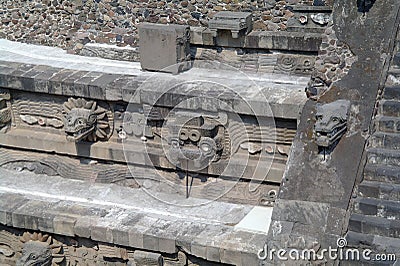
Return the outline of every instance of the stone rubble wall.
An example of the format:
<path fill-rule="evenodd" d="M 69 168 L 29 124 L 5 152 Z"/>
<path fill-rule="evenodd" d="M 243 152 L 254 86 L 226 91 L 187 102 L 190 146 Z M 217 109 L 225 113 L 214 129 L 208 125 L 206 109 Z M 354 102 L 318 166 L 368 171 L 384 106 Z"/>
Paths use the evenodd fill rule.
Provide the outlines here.
<path fill-rule="evenodd" d="M 209 19 L 213 17 L 216 12 L 224 10 L 254 12 L 254 30 L 275 31 L 286 30 L 286 22 L 293 15 L 290 7 L 299 4 L 312 4 L 310 0 L 213 0 L 209 1 L 201 0 L 186 0 L 182 1 L 172 0 L 28 0 L 3 0 L 0 9 L 0 38 L 23 42 L 60 47 L 67 50 L 71 53 L 76 53 L 83 48 L 84 44 L 89 43 L 115 44 L 119 46 L 137 46 L 138 42 L 137 25 L 141 22 L 187 24 L 191 26 L 207 26 Z"/>

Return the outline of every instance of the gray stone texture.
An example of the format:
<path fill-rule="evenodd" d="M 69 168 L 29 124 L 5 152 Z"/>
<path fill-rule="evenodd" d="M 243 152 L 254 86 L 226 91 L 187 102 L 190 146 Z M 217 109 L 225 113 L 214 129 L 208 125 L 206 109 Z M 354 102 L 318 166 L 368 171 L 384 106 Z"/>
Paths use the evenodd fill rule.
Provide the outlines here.
<path fill-rule="evenodd" d="M 315 209 L 323 210 L 324 217 L 343 215 L 344 219 L 319 219 L 310 226 L 305 226 L 301 231 L 301 236 L 313 239 L 323 247 L 336 246 L 336 239 L 346 233 L 350 208 L 349 204 L 353 192 L 353 188 L 359 181 L 366 159 L 363 155 L 366 139 L 370 131 L 371 118 L 373 114 L 376 97 L 387 73 L 391 53 L 398 25 L 397 18 L 400 2 L 392 0 L 376 2 L 372 9 L 365 16 L 357 11 L 356 1 L 336 1 L 333 10 L 333 29 L 339 41 L 345 43 L 358 59 L 349 69 L 348 74 L 333 84 L 332 88 L 318 100 L 322 103 L 328 103 L 340 99 L 347 99 L 351 101 L 350 119 L 348 124 L 349 130 L 339 143 L 329 158 L 324 159 L 318 153 L 318 149 L 315 143 L 312 132 L 315 122 L 316 101 L 308 100 L 302 112 L 302 116 L 297 135 L 293 143 L 289 160 L 278 197 L 278 202 L 286 208 L 275 207 L 273 216 L 278 218 L 272 220 L 271 227 L 278 233 L 283 226 L 279 226 L 280 223 L 301 220 L 304 216 L 312 218 L 315 214 Z M 351 231 L 374 235 L 380 235 L 384 237 L 398 236 L 399 228 L 398 220 L 389 220 L 382 217 L 365 216 L 353 213 L 349 227 Z M 397 163 L 397 157 L 393 155 L 398 153 L 375 150 L 375 154 L 372 158 L 378 162 L 391 161 L 392 165 Z M 360 212 L 374 213 L 374 205 L 371 200 L 357 202 Z M 283 247 L 288 247 L 286 235 L 277 235 L 267 243 Z M 308 202 L 308 211 L 296 214 L 298 206 L 289 207 L 292 201 Z M 384 178 L 386 172 L 373 172 L 371 166 L 367 174 L 374 178 Z M 290 230 L 289 237 L 298 235 L 296 231 L 299 227 L 295 224 Z M 388 169 L 388 178 L 396 178 L 395 170 Z M 390 212 L 394 206 L 386 204 L 385 209 Z M 279 213 L 293 213 L 292 217 L 285 217 Z"/>
<path fill-rule="evenodd" d="M 400 67 L 398 58 L 400 50 L 399 39 L 400 28 L 398 29 L 396 42 L 393 59 L 389 67 L 389 74 L 384 88 L 379 95 L 377 102 L 377 108 L 375 116 L 371 123 L 374 131 L 370 137 L 366 149 L 366 158 L 367 162 L 363 174 L 363 179 L 360 184 L 356 187 L 354 198 L 351 203 L 351 212 L 349 224 L 349 230 L 347 238 L 354 247 L 366 246 L 377 253 L 388 252 L 400 256 L 400 244 L 398 240 L 400 236 L 400 212 L 399 203 L 400 199 L 399 194 L 400 188 L 399 183 L 400 163 L 399 140 L 400 136 L 396 122 L 400 116 L 400 100 L 399 87 L 397 83 L 393 82 L 392 75 L 397 72 Z"/>
<path fill-rule="evenodd" d="M 142 69 L 153 71 L 159 71 L 177 74 L 186 70 L 190 69 L 191 65 L 190 54 L 190 30 L 189 26 L 177 25 L 161 25 L 153 23 L 142 23 L 139 28 L 139 35 L 140 39 L 139 43 L 140 53 L 140 61 Z"/>
<path fill-rule="evenodd" d="M 180 198 L 180 200 L 197 206 L 187 207 L 181 207 L 170 205 L 152 197 L 140 189 L 125 188 L 111 185 L 93 184 L 54 177 L 50 179 L 44 175 L 37 175 L 25 172 L 17 172 L 0 169 L 0 192 L 1 196 L 0 211 L 0 224 L 36 231 L 40 230 L 44 233 L 52 233 L 67 236 L 89 238 L 95 241 L 138 249 L 143 249 L 166 254 L 175 254 L 178 247 L 184 251 L 194 256 L 216 262 L 228 263 L 236 265 L 257 265 L 256 253 L 262 248 L 266 236 L 264 233 L 248 232 L 237 230 L 234 226 L 253 208 L 247 205 L 212 202 L 207 205 L 202 205 L 205 200 Z"/>
<path fill-rule="evenodd" d="M 46 0 L 24 1 L 8 1 L 2 4 L 0 15 L 1 25 L 0 37 L 18 41 L 60 47 L 74 53 L 79 52 L 86 43 L 114 44 L 118 46 L 137 46 L 138 42 L 137 26 L 140 22 L 184 24 L 192 26 L 207 26 L 209 21 L 218 11 L 238 11 L 254 13 L 254 30 L 280 31 L 286 29 L 286 22 L 294 14 L 286 7 L 304 3 L 309 5 L 313 2 L 308 0 L 272 1 L 252 0 L 240 1 L 223 0 L 209 1 L 128 1 L 124 0 L 108 1 L 97 1 L 93 0 L 83 1 L 54 1 Z"/>

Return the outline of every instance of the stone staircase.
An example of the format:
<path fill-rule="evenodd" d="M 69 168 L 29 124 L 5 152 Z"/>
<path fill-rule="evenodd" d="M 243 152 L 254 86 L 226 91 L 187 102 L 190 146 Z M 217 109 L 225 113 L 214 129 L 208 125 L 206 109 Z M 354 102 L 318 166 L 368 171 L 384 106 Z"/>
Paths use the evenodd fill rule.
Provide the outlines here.
<path fill-rule="evenodd" d="M 365 168 L 362 182 L 358 185 L 356 197 L 353 201 L 353 207 L 349 223 L 349 230 L 347 236 L 349 246 L 363 248 L 369 248 L 375 252 L 384 253 L 397 253 L 397 258 L 400 259 L 400 59 L 400 42 L 399 42 L 396 55 L 394 57 L 389 72 L 389 77 L 380 100 L 378 102 L 378 108 L 377 113 L 374 119 L 374 130 L 367 147 L 367 162 Z M 380 264 L 389 265 L 391 262 L 382 262 Z"/>

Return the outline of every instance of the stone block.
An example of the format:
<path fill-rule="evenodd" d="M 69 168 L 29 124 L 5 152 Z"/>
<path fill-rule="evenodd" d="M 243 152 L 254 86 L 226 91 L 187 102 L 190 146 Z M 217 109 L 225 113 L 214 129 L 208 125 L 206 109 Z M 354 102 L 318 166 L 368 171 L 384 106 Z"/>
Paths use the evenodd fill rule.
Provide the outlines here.
<path fill-rule="evenodd" d="M 325 232 L 329 234 L 332 234 L 341 235 L 343 230 L 342 226 L 344 225 L 346 220 L 348 219 L 346 210 L 339 208 L 331 207 L 329 211 L 328 216 L 326 228 Z"/>
<path fill-rule="evenodd" d="M 214 37 L 217 37 L 218 31 L 223 30 L 230 31 L 232 38 L 236 39 L 245 35 L 249 33 L 252 29 L 252 13 L 248 12 L 240 12 L 224 11 L 216 13 L 213 17 L 209 22 L 209 28 L 213 34 Z"/>
<path fill-rule="evenodd" d="M 329 204 L 314 202 L 301 201 L 291 200 L 277 200 L 275 205 L 279 207 L 274 207 L 274 210 L 272 218 L 274 220 L 279 220 L 291 222 L 295 222 L 300 223 L 304 225 L 310 225 L 321 228 L 325 227 L 328 215 L 329 209 Z"/>
<path fill-rule="evenodd" d="M 158 253 L 147 252 L 145 251 L 136 250 L 133 255 L 135 264 L 137 266 L 146 266 L 148 265 L 161 266 L 164 264 L 162 255 Z"/>
<path fill-rule="evenodd" d="M 203 41 L 203 45 L 211 46 L 215 45 L 215 44 L 212 32 L 208 29 L 207 29 L 203 31 L 202 36 Z"/>
<path fill-rule="evenodd" d="M 46 228 L 49 232 L 53 231 L 53 227 L 51 223 L 53 219 L 54 215 L 47 211 L 53 207 L 54 203 L 50 201 L 49 202 L 30 200 L 13 211 L 12 216 L 12 223 L 14 227 L 16 227 L 34 230 L 39 230 L 39 228 Z"/>
<path fill-rule="evenodd" d="M 77 236 L 85 238 L 90 238 L 91 236 L 91 231 L 93 220 L 95 218 L 87 217 L 78 217 L 75 223 L 74 228 L 74 234 Z"/>
<path fill-rule="evenodd" d="M 242 260 L 241 255 L 242 255 L 240 251 L 231 249 L 227 249 L 221 248 L 220 250 L 221 258 L 221 262 L 223 263 L 235 265 L 240 266 L 245 266 L 250 264 L 242 264 Z"/>
<path fill-rule="evenodd" d="M 123 227 L 118 226 L 117 228 L 113 228 L 112 231 L 113 240 L 114 244 L 120 245 L 123 246 L 129 246 L 129 236 L 128 227 Z"/>
<path fill-rule="evenodd" d="M 8 226 L 12 226 L 12 212 L 16 210 L 20 207 L 22 206 L 30 200 L 27 199 L 14 194 L 10 194 L 6 193 L 7 194 L 1 194 L 0 209 L 0 224 L 6 225 Z"/>
<path fill-rule="evenodd" d="M 207 258 L 207 254 L 208 248 L 206 245 L 199 243 L 195 241 L 194 240 L 191 244 L 191 250 L 192 254 L 196 254 L 196 257 L 205 258 L 205 259 Z M 219 259 L 219 256 L 213 256 L 213 258 L 218 259 Z M 211 260 L 214 261 L 216 260 Z M 213 253 L 212 255 L 214 255 Z"/>
<path fill-rule="evenodd" d="M 122 75 L 114 74 L 103 74 L 103 75 L 94 80 L 95 81 L 90 82 L 89 87 L 89 97 L 94 99 L 98 99 L 105 100 L 106 98 L 106 93 L 105 89 L 107 85 L 111 83 L 120 77 Z"/>
<path fill-rule="evenodd" d="M 49 67 L 46 69 L 41 68 L 42 72 L 35 76 L 34 83 L 35 88 L 35 92 L 40 92 L 49 93 L 50 88 L 49 79 L 54 75 L 60 71 L 60 69 L 59 68 L 55 68 Z"/>
<path fill-rule="evenodd" d="M 221 260 L 221 255 L 219 247 L 216 247 L 209 245 L 206 248 L 206 259 L 212 261 L 220 262 Z"/>
<path fill-rule="evenodd" d="M 159 238 L 157 236 L 151 235 L 145 233 L 144 235 L 143 233 L 143 247 L 144 249 L 153 250 L 159 251 Z"/>
<path fill-rule="evenodd" d="M 105 86 L 105 94 L 106 100 L 111 101 L 119 101 L 123 99 L 122 94 L 122 87 L 126 86 L 131 80 L 133 78 L 129 76 L 122 75 L 117 78 Z"/>
<path fill-rule="evenodd" d="M 14 70 L 14 68 L 12 68 L 5 66 L 0 66 L 0 86 L 3 87 L 8 87 L 8 77 Z"/>
<path fill-rule="evenodd" d="M 140 57 L 141 67 L 146 70 L 155 71 L 159 71 L 177 74 L 190 68 L 191 67 L 190 56 L 190 29 L 188 26 L 176 25 L 165 25 L 146 23 L 142 23 L 139 27 L 139 35 Z"/>
<path fill-rule="evenodd" d="M 142 248 L 144 247 L 143 240 L 143 233 L 138 231 L 133 228 L 132 228 L 128 230 L 128 236 L 129 246 L 132 247 L 138 248 Z"/>
<path fill-rule="evenodd" d="M 69 216 L 60 215 L 54 217 L 53 222 L 54 233 L 69 236 L 75 236 L 74 229 L 75 224 L 77 219 L 73 217 Z"/>
<path fill-rule="evenodd" d="M 203 32 L 207 29 L 204 27 L 191 27 L 190 37 L 190 43 L 193 44 L 199 45 L 203 45 Z"/>
<path fill-rule="evenodd" d="M 97 221 L 97 223 L 94 223 L 92 227 L 91 233 L 91 237 L 93 240 L 110 243 L 113 243 L 113 236 L 112 232 L 111 223 L 106 220 L 100 220 L 102 221 Z"/>
<path fill-rule="evenodd" d="M 66 89 L 68 88 L 64 88 L 63 80 L 65 80 L 68 76 L 72 75 L 75 71 L 73 70 L 63 69 L 61 70 L 60 68 L 60 71 L 53 75 L 49 80 L 49 93 L 52 94 L 61 95 L 68 90 Z M 71 90 L 73 93 L 73 89 L 68 89 Z"/>

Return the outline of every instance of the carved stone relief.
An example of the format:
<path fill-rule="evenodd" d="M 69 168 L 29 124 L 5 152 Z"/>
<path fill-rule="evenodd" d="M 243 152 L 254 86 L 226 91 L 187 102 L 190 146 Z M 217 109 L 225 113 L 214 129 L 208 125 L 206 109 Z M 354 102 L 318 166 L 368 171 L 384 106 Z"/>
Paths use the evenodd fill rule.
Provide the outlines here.
<path fill-rule="evenodd" d="M 55 240 L 50 236 L 46 234 L 38 233 L 33 233 L 25 232 L 20 239 L 23 244 L 22 252 L 22 256 L 18 259 L 16 264 L 17 266 L 34 265 L 41 265 L 45 266 L 56 265 L 62 265 L 65 261 L 65 257 L 63 251 L 62 244 Z"/>
<path fill-rule="evenodd" d="M 67 102 L 64 103 L 64 111 L 65 115 L 64 122 L 64 129 L 68 140 L 77 142 L 83 140 L 94 142 L 98 140 L 106 140 L 110 138 L 113 130 L 113 115 L 111 111 L 99 105 L 94 101 L 88 101 L 82 98 L 77 99 L 69 98 Z"/>
<path fill-rule="evenodd" d="M 39 97 L 35 95 L 28 95 L 24 93 L 17 93 L 13 95 L 12 108 L 14 113 L 16 125 L 23 125 L 31 127 L 46 129 L 59 129 L 63 128 L 63 119 L 61 102 L 56 98 L 52 98 L 48 96 Z"/>
<path fill-rule="evenodd" d="M 305 75 L 310 74 L 313 70 L 315 62 L 315 57 L 313 56 L 300 56 L 280 54 L 278 57 L 278 60 L 274 71 L 275 73 L 292 74 Z"/>
<path fill-rule="evenodd" d="M 10 100 L 11 98 L 9 90 L 0 88 L 0 132 L 4 133 L 5 132 L 6 132 L 10 124 L 11 120 L 11 107 Z"/>
<path fill-rule="evenodd" d="M 198 265 L 191 262 L 191 257 L 181 251 L 173 254 L 163 254 L 135 249 L 128 247 L 121 247 L 106 243 L 98 243 L 89 239 L 68 237 L 64 236 L 46 234 L 41 232 L 28 232 L 21 229 L 16 229 L 0 225 L 0 265 L 11 265 L 24 266 L 28 265 L 53 266 L 61 265 L 66 266 L 86 266 L 99 265 L 120 266 L 127 265 L 148 266 L 152 265 L 157 266 L 173 266 Z"/>
<path fill-rule="evenodd" d="M 177 164 L 183 160 L 188 159 L 194 161 L 195 166 L 199 167 L 208 165 L 211 162 L 216 162 L 220 159 L 222 154 L 228 147 L 225 147 L 225 126 L 228 121 L 226 113 L 219 113 L 215 116 L 207 114 L 182 111 L 178 111 L 166 123 L 168 132 L 167 139 L 169 146 L 169 154 L 167 157 L 171 160 L 173 164 Z"/>
<path fill-rule="evenodd" d="M 346 100 L 338 100 L 332 103 L 322 104 L 317 104 L 316 121 L 314 131 L 316 142 L 319 147 L 327 148 L 328 149 L 335 145 L 345 133 L 347 129 L 347 123 L 350 107 L 350 101 Z"/>
<path fill-rule="evenodd" d="M 113 165 L 103 163 L 93 160 L 81 160 L 73 158 L 51 154 L 22 151 L 0 148 L 0 167 L 12 170 L 20 171 L 27 170 L 39 174 L 45 174 L 49 176 L 59 176 L 66 178 L 81 180 L 85 180 L 93 182 L 106 183 L 114 183 L 138 189 L 139 185 L 130 175 L 126 165 L 113 164 Z"/>

